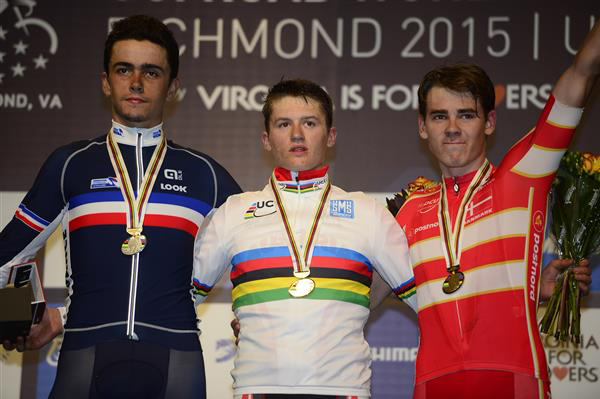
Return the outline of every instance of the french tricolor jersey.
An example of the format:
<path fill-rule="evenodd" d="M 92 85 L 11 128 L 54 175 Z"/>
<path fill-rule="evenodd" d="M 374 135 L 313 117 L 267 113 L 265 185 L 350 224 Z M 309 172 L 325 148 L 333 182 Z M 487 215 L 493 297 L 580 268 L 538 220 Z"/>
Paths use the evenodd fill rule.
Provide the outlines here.
<path fill-rule="evenodd" d="M 315 289 L 304 297 L 295 298 L 287 291 L 294 281 L 292 251 L 271 186 L 267 185 L 262 191 L 245 193 L 233 196 L 209 217 L 207 226 L 195 247 L 194 283 L 200 302 L 231 264 L 233 309 L 241 325 L 240 341 L 233 371 L 235 395 L 265 393 L 369 396 L 371 355 L 363 334 L 363 328 L 369 314 L 369 293 L 374 268 L 393 287 L 396 295 L 415 308 L 413 276 L 409 265 L 407 242 L 403 232 L 389 212 L 363 193 L 348 193 L 333 185 L 326 200 L 314 239 L 314 245 L 309 253 L 310 277 L 315 283 Z M 300 253 L 304 252 L 315 214 L 328 181 L 327 168 L 315 171 L 293 173 L 278 167 L 273 175 Z"/>
<path fill-rule="evenodd" d="M 561 105 L 551 96 L 535 128 L 514 146 L 500 164 L 479 187 L 465 209 L 465 221 L 461 248 L 460 269 L 465 275 L 464 285 L 451 295 L 443 292 L 442 285 L 447 275 L 444 244 L 441 238 L 438 216 L 441 186 L 415 192 L 406 202 L 397 215 L 398 222 L 404 229 L 408 240 L 417 289 L 420 344 L 416 367 L 416 384 L 447 374 L 462 370 L 485 369 L 502 370 L 529 375 L 548 381 L 547 367 L 536 319 L 541 264 L 547 208 L 547 196 L 562 156 L 569 144 L 582 110 Z M 476 172 L 455 179 L 446 179 L 448 205 L 453 225 L 466 189 Z"/>
<path fill-rule="evenodd" d="M 150 195 L 142 230 L 148 241 L 140 255 L 136 291 L 131 290 L 132 257 L 121 253 L 121 244 L 129 235 L 126 231 L 126 207 L 108 153 L 105 135 L 96 139 L 72 143 L 58 149 L 47 159 L 33 185 L 18 208 L 13 219 L 0 234 L 0 286 L 5 286 L 10 266 L 33 258 L 54 230 L 62 223 L 67 265 L 66 283 L 68 291 L 64 349 L 75 349 L 110 340 L 125 339 L 125 330 L 131 303 L 135 308 L 135 332 L 139 338 L 183 350 L 198 348 L 197 321 L 190 291 L 194 241 L 206 215 L 225 201 L 230 194 L 239 193 L 240 189 L 228 172 L 208 156 L 179 146 L 169 141 L 165 157 Z M 114 122 L 110 132 L 120 149 L 135 190 L 138 173 L 142 176 L 156 146 L 163 134 L 161 125 L 151 129 L 128 128 Z"/>

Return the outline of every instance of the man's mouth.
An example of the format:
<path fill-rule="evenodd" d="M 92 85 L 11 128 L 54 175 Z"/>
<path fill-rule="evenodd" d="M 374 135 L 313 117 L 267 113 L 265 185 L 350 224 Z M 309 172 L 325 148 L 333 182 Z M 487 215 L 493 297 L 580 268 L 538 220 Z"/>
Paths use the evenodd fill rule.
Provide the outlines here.
<path fill-rule="evenodd" d="M 142 98 L 138 97 L 128 97 L 124 100 L 129 103 L 135 105 L 141 104 L 146 102 L 146 100 Z"/>
<path fill-rule="evenodd" d="M 294 146 L 290 148 L 290 152 L 299 154 L 307 151 L 307 147 L 303 146 Z"/>

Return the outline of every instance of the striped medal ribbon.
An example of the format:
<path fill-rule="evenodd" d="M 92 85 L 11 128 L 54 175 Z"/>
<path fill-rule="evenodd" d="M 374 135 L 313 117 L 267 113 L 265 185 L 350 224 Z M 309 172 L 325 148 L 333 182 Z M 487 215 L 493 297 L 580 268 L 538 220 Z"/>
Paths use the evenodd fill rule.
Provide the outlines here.
<path fill-rule="evenodd" d="M 440 193 L 441 197 L 439 203 L 438 218 L 443 251 L 446 261 L 448 275 L 443 283 L 442 289 L 444 293 L 449 294 L 453 293 L 459 289 L 463 284 L 465 278 L 464 274 L 460 269 L 460 262 L 462 247 L 462 234 L 464 230 L 465 216 L 466 207 L 479 187 L 487 180 L 492 170 L 491 165 L 487 159 L 486 159 L 470 183 L 460 205 L 454 225 L 452 226 L 447 197 L 446 183 L 442 183 Z"/>
<path fill-rule="evenodd" d="M 321 196 L 320 201 L 314 216 L 313 221 L 304 250 L 304 255 L 300 257 L 300 252 L 297 247 L 296 240 L 292 231 L 283 202 L 276 186 L 274 174 L 270 180 L 271 187 L 274 194 L 281 218 L 284 227 L 293 253 L 293 264 L 294 270 L 293 274 L 297 278 L 288 289 L 289 294 L 294 297 L 304 297 L 314 290 L 315 286 L 314 280 L 309 278 L 310 272 L 310 265 L 308 260 L 317 230 L 318 224 L 322 214 L 326 200 L 331 188 L 331 184 L 329 180 Z"/>
<path fill-rule="evenodd" d="M 109 130 L 107 141 L 107 146 L 110 159 L 120 185 L 120 189 L 126 204 L 127 226 L 126 230 L 130 237 L 125 240 L 121 246 L 122 253 L 126 255 L 133 255 L 142 251 L 145 247 L 147 243 L 146 237 L 141 234 L 143 230 L 143 223 L 149 198 L 166 153 L 166 140 L 163 133 L 160 143 L 156 147 L 144 176 L 136 198 L 128 171 L 120 150 Z"/>

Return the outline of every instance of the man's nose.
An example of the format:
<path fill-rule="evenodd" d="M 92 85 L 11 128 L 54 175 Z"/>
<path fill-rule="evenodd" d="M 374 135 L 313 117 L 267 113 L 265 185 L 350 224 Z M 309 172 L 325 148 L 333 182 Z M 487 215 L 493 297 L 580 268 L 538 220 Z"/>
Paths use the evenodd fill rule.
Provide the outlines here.
<path fill-rule="evenodd" d="M 142 77 L 141 73 L 137 72 L 133 72 L 132 77 L 130 83 L 130 91 L 133 93 L 143 93 L 143 88 Z"/>
<path fill-rule="evenodd" d="M 459 136 L 460 136 L 461 132 L 459 127 L 457 123 L 457 118 L 450 117 L 449 119 L 448 117 L 448 123 L 446 127 L 445 133 L 447 137 L 452 138 Z"/>
<path fill-rule="evenodd" d="M 305 137 L 302 128 L 300 124 L 292 124 L 291 135 L 291 140 L 295 142 L 302 141 L 303 141 Z"/>

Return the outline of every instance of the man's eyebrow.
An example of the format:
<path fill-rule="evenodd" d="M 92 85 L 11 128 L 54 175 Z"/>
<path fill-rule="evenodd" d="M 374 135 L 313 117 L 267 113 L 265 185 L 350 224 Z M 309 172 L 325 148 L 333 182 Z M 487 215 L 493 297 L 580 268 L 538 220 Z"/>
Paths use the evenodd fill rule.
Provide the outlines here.
<path fill-rule="evenodd" d="M 149 63 L 144 63 L 139 67 L 143 70 L 153 69 L 157 69 L 161 71 L 164 71 L 162 67 L 158 65 Z M 134 68 L 134 64 L 127 62 L 121 61 L 113 64 L 113 68 L 121 67 Z"/>
<path fill-rule="evenodd" d="M 459 109 L 457 113 L 460 114 L 474 114 L 478 116 L 479 116 L 477 109 L 471 108 L 462 108 L 464 109 Z"/>
<path fill-rule="evenodd" d="M 448 111 L 444 109 L 432 109 L 428 112 L 431 114 L 448 114 Z"/>
<path fill-rule="evenodd" d="M 157 69 L 161 71 L 163 71 L 163 69 L 161 66 L 149 63 L 145 63 L 141 65 L 141 69 Z"/>
<path fill-rule="evenodd" d="M 123 67 L 132 68 L 133 66 L 133 64 L 126 62 L 115 62 L 112 67 L 115 68 L 119 67 Z"/>

